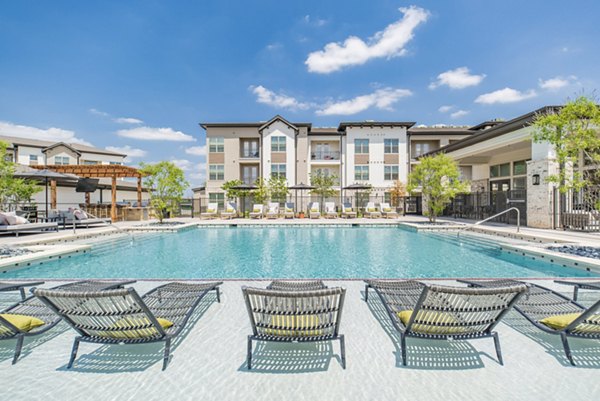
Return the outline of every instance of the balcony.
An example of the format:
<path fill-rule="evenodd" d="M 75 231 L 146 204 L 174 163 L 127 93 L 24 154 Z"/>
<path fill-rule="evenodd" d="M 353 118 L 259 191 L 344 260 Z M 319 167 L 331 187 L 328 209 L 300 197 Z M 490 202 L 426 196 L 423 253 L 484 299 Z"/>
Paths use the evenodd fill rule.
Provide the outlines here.
<path fill-rule="evenodd" d="M 311 160 L 314 161 L 339 161 L 340 159 L 340 152 L 338 151 L 315 151 L 311 152 Z"/>
<path fill-rule="evenodd" d="M 242 150 L 240 154 L 240 158 L 247 159 L 259 159 L 260 157 L 260 152 L 257 150 L 251 150 L 245 151 L 247 150 Z"/>

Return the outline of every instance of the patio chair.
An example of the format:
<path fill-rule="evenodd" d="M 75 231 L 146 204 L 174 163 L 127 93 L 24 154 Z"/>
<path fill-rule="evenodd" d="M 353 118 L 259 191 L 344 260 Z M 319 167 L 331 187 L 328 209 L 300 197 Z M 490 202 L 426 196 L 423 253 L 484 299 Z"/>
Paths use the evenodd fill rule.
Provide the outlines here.
<path fill-rule="evenodd" d="M 349 202 L 346 202 L 342 204 L 342 217 L 349 218 L 356 218 L 357 216 L 357 214 L 355 210 L 354 210 Z"/>
<path fill-rule="evenodd" d="M 321 217 L 320 209 L 320 205 L 319 202 L 312 202 L 309 206 L 309 218 L 313 219 L 317 219 Z"/>
<path fill-rule="evenodd" d="M 338 216 L 337 212 L 335 208 L 335 203 L 333 202 L 326 202 L 325 205 L 325 218 L 337 218 Z"/>
<path fill-rule="evenodd" d="M 266 218 L 269 219 L 277 219 L 279 216 L 279 203 L 275 202 L 270 202 L 268 205 L 268 209 L 266 214 Z"/>
<path fill-rule="evenodd" d="M 391 219 L 397 219 L 398 215 L 397 211 L 390 207 L 389 203 L 380 203 L 380 211 L 382 215 L 386 218 Z"/>
<path fill-rule="evenodd" d="M 341 349 L 341 365 L 345 369 L 346 365 L 344 335 L 339 334 L 339 328 L 346 289 L 340 287 L 307 291 L 276 290 L 242 287 L 242 290 L 251 324 L 253 334 L 248 336 L 247 349 L 247 366 L 250 371 L 252 367 L 252 341 L 262 341 L 286 343 L 317 342 L 339 340 Z"/>
<path fill-rule="evenodd" d="M 273 280 L 267 287 L 267 289 L 282 291 L 309 291 L 323 289 L 327 288 L 327 287 L 322 280 L 305 280 L 301 281 L 279 280 Z"/>
<path fill-rule="evenodd" d="M 21 299 L 24 300 L 27 298 L 25 291 L 25 287 L 32 287 L 44 284 L 44 281 L 37 281 L 33 282 L 0 282 L 0 292 L 16 291 L 20 291 Z"/>
<path fill-rule="evenodd" d="M 0 233 L 14 234 L 17 238 L 21 232 L 31 232 L 58 231 L 59 227 L 58 223 L 54 222 L 30 222 L 27 217 L 27 214 L 23 216 L 18 212 L 15 211 L 11 212 L 0 212 Z"/>
<path fill-rule="evenodd" d="M 289 218 L 293 219 L 295 217 L 294 212 L 294 203 L 292 203 L 286 202 L 284 208 L 284 218 Z"/>
<path fill-rule="evenodd" d="M 545 287 L 530 283 L 526 283 L 514 280 L 507 279 L 503 280 L 457 280 L 472 287 L 479 287 L 487 289 L 493 289 L 501 286 L 519 284 L 526 285 L 528 289 L 527 295 L 519 300 L 515 305 L 515 310 L 536 327 L 546 333 L 560 335 L 565 354 L 571 365 L 575 366 L 571 350 L 568 341 L 568 337 L 572 337 L 588 339 L 600 339 L 600 313 L 597 312 L 600 307 L 600 299 L 588 308 L 561 294 Z"/>
<path fill-rule="evenodd" d="M 205 212 L 201 213 L 201 219 L 213 219 L 217 217 L 218 209 L 218 203 L 214 202 L 209 202 L 207 206 L 207 208 Z"/>
<path fill-rule="evenodd" d="M 413 281 L 388 281 L 368 280 L 366 291 L 372 287 L 380 298 L 394 326 L 400 335 L 402 364 L 407 365 L 407 355 L 406 338 L 411 337 L 430 340 L 464 340 L 493 337 L 498 361 L 502 366 L 503 362 L 498 334 L 494 328 L 510 309 L 527 290 L 526 286 L 518 283 L 492 288 L 467 288 L 425 284 Z"/>
<path fill-rule="evenodd" d="M 191 284 L 174 282 L 157 287 L 141 297 L 134 288 L 119 289 L 104 291 L 65 291 L 58 289 L 34 289 L 33 294 L 72 327 L 80 335 L 75 338 L 67 368 L 71 368 L 76 358 L 80 341 L 98 344 L 141 344 L 157 342 L 165 342 L 162 371 L 166 369 L 169 361 L 171 341 L 180 334 L 199 303 L 208 292 L 215 291 L 220 303 L 219 286 L 222 282 Z"/>
<path fill-rule="evenodd" d="M 375 207 L 375 203 L 373 202 L 368 202 L 364 210 L 364 216 L 372 219 L 373 218 L 381 218 L 381 214 L 379 210 Z"/>
<path fill-rule="evenodd" d="M 235 203 L 227 202 L 225 210 L 221 212 L 221 218 L 224 219 L 232 219 L 232 218 L 237 216 L 237 207 Z"/>
<path fill-rule="evenodd" d="M 77 228 L 88 228 L 91 226 L 95 226 L 100 225 L 105 226 L 113 223 L 111 218 L 100 218 L 80 209 L 69 209 L 67 210 L 51 210 L 48 217 L 53 220 L 61 222 L 63 228 L 75 226 Z"/>
<path fill-rule="evenodd" d="M 249 217 L 252 218 L 259 219 L 263 217 L 264 215 L 264 205 L 260 204 L 254 204 L 253 206 L 253 210 L 249 213 Z"/>
<path fill-rule="evenodd" d="M 576 301 L 578 300 L 578 293 L 580 289 L 593 290 L 600 290 L 600 281 L 582 281 L 560 280 L 554 280 L 555 283 L 566 285 L 573 286 L 573 300 Z"/>
<path fill-rule="evenodd" d="M 20 356 L 25 337 L 30 337 L 43 334 L 51 329 L 60 322 L 60 317 L 47 307 L 34 296 L 29 296 L 21 301 L 3 310 L 0 314 L 0 340 L 7 340 L 16 339 L 17 341 L 12 364 L 15 364 Z M 100 291 L 123 287 L 124 286 L 135 282 L 135 280 L 129 281 L 102 281 L 88 280 L 75 282 L 54 287 L 53 290 L 70 291 Z"/>

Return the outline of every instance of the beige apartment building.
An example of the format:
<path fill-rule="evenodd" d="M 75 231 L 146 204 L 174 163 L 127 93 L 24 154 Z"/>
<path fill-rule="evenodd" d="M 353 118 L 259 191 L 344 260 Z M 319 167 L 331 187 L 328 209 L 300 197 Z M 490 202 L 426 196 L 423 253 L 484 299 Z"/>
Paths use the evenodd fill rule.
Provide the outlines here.
<path fill-rule="evenodd" d="M 260 176 L 266 179 L 272 176 L 285 177 L 289 187 L 301 183 L 311 184 L 311 177 L 318 173 L 336 176 L 336 191 L 354 183 L 367 184 L 372 187 L 372 195 L 384 197 L 396 180 L 406 182 L 408 174 L 420 155 L 436 150 L 491 127 L 496 122 L 490 122 L 473 127 L 415 127 L 413 122 L 384 122 L 378 121 L 342 122 L 336 127 L 314 127 L 309 122 L 291 122 L 278 115 L 268 121 L 243 123 L 200 123 L 201 127 L 206 130 L 207 144 L 206 184 L 205 193 L 211 201 L 222 203 L 224 199 L 223 182 L 236 179 L 252 185 Z M 465 178 L 469 179 L 470 170 L 465 168 Z"/>

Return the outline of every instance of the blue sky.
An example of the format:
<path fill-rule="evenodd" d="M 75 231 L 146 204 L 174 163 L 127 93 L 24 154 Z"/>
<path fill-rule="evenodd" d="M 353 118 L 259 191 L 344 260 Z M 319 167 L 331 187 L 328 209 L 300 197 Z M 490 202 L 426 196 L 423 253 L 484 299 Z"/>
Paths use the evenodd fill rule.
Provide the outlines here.
<path fill-rule="evenodd" d="M 206 138 L 198 122 L 267 120 L 278 113 L 293 121 L 306 121 L 318 126 L 337 126 L 340 121 L 371 119 L 409 121 L 425 124 L 472 125 L 491 118 L 511 118 L 548 104 L 558 104 L 582 91 L 590 93 L 599 88 L 600 43 L 599 4 L 593 1 L 410 1 L 190 1 L 1 1 L 0 6 L 0 134 L 90 143 L 99 147 L 112 147 L 132 153 L 131 165 L 144 161 L 173 160 L 185 169 L 193 186 L 203 182 Z"/>

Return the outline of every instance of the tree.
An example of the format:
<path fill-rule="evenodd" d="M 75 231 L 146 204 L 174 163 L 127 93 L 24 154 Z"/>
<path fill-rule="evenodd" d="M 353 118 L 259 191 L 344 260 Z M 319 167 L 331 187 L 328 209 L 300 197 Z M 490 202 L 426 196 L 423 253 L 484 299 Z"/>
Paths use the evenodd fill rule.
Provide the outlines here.
<path fill-rule="evenodd" d="M 260 204 L 264 204 L 270 197 L 270 193 L 269 188 L 266 184 L 264 179 L 260 176 L 255 182 L 256 189 L 252 192 L 255 202 Z"/>
<path fill-rule="evenodd" d="M 164 218 L 176 211 L 183 197 L 184 191 L 189 185 L 185 178 L 183 170 L 178 167 L 173 163 L 168 161 L 163 161 L 153 164 L 140 163 L 140 171 L 144 177 L 144 185 L 148 188 L 151 197 L 150 202 L 159 221 L 162 224 Z"/>
<path fill-rule="evenodd" d="M 315 188 L 310 191 L 313 195 L 314 194 L 320 195 L 320 205 L 322 208 L 324 199 L 334 195 L 336 191 L 332 188 L 337 182 L 337 176 L 333 174 L 329 175 L 324 174 L 319 171 L 315 174 L 310 174 L 310 179 L 311 185 Z"/>
<path fill-rule="evenodd" d="M 411 193 L 420 187 L 422 196 L 426 206 L 425 214 L 429 217 L 430 222 L 435 222 L 438 215 L 441 214 L 447 204 L 458 194 L 464 192 L 468 192 L 469 186 L 467 182 L 461 182 L 459 179 L 459 172 L 458 167 L 453 159 L 445 154 L 440 154 L 433 156 L 428 156 L 421 159 L 420 162 L 409 175 L 409 182 L 408 189 Z"/>
<path fill-rule="evenodd" d="M 391 206 L 397 207 L 401 205 L 400 204 L 401 199 L 407 195 L 406 187 L 404 183 L 399 180 L 395 180 L 393 185 L 390 189 L 390 198 Z"/>
<path fill-rule="evenodd" d="M 10 209 L 11 205 L 19 206 L 25 203 L 30 202 L 33 195 L 43 189 L 34 181 L 30 181 L 14 177 L 16 164 L 7 158 L 7 152 L 8 144 L 0 140 L 0 209 Z"/>
<path fill-rule="evenodd" d="M 243 184 L 242 180 L 235 179 L 226 182 L 220 187 L 225 191 L 227 199 L 232 200 L 242 197 L 248 196 L 250 191 L 246 190 L 232 189 L 235 187 Z"/>
<path fill-rule="evenodd" d="M 536 116 L 533 126 L 534 130 L 532 135 L 535 142 L 548 142 L 554 147 L 559 168 L 558 174 L 548 176 L 547 180 L 556 184 L 560 191 L 564 193 L 572 189 L 579 190 L 593 182 L 597 182 L 600 177 L 600 172 L 598 168 L 600 164 L 600 139 L 599 135 L 600 119 L 600 109 L 595 100 L 583 95 L 572 101 L 568 101 L 559 111 L 542 113 Z M 588 174 L 584 174 L 580 157 L 585 161 L 586 166 L 590 166 Z"/>
<path fill-rule="evenodd" d="M 286 178 L 277 176 L 277 177 L 271 176 L 268 181 L 268 186 L 271 197 L 271 199 L 280 202 L 284 202 L 289 192 L 287 185 L 287 181 Z"/>

